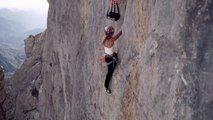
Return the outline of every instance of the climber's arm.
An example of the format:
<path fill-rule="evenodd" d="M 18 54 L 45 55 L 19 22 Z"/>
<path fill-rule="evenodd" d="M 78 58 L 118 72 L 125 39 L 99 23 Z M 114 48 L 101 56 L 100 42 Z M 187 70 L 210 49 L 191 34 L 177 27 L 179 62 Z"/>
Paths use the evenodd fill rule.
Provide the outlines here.
<path fill-rule="evenodd" d="M 120 32 L 116 34 L 113 38 L 113 41 L 115 41 L 122 35 L 122 31 L 120 31 Z"/>

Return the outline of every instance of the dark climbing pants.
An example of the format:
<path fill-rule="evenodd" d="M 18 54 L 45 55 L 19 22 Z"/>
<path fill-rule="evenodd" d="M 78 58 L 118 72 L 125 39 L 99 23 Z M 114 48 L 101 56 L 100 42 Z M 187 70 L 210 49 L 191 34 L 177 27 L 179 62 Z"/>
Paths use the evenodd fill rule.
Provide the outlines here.
<path fill-rule="evenodd" d="M 105 88 L 108 88 L 109 90 L 109 84 L 112 77 L 112 76 L 117 64 L 116 59 L 117 61 L 117 54 L 116 53 L 112 56 L 114 56 L 114 60 L 113 57 L 107 58 L 106 59 L 107 62 L 109 63 L 108 68 L 108 72 L 106 76 L 105 83 Z"/>

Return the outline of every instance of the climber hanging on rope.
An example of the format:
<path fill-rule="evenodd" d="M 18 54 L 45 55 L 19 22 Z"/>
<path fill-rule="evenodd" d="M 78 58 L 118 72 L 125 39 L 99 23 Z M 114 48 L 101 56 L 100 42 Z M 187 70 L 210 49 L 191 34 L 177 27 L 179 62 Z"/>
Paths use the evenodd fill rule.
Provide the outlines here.
<path fill-rule="evenodd" d="M 111 92 L 111 90 L 109 88 L 109 84 L 115 68 L 117 64 L 116 59 L 117 61 L 117 55 L 113 50 L 113 46 L 115 41 L 122 35 L 122 31 L 121 31 L 114 36 L 113 37 L 114 33 L 114 28 L 112 26 L 108 26 L 104 28 L 105 33 L 106 35 L 103 42 L 105 53 L 105 61 L 108 65 L 108 72 L 106 76 L 105 83 L 106 92 L 110 94 Z"/>
<path fill-rule="evenodd" d="M 111 5 L 107 12 L 107 18 L 114 18 L 115 21 L 119 20 L 120 16 L 120 13 L 118 4 L 118 0 L 111 0 Z"/>

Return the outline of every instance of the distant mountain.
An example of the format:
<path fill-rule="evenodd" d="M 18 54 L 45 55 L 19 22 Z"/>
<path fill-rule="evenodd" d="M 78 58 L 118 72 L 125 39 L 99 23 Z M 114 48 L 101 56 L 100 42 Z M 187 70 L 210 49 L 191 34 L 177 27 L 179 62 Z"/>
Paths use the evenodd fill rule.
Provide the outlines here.
<path fill-rule="evenodd" d="M 12 48 L 14 48 L 18 44 L 23 44 L 23 40 L 25 36 L 23 35 L 24 31 L 24 29 L 19 29 L 24 27 L 19 23 L 17 21 L 9 20 L 0 17 L 0 44 L 6 44 Z"/>
<path fill-rule="evenodd" d="M 38 28 L 34 28 L 36 29 L 29 30 L 23 33 L 27 36 L 32 35 L 36 35 L 37 34 L 42 32 L 40 31 L 44 31 L 44 29 Z"/>
<path fill-rule="evenodd" d="M 46 24 L 47 16 L 42 15 L 44 14 L 39 14 L 32 11 L 26 11 L 15 9 L 17 10 L 13 9 L 14 10 L 8 9 L 3 8 L 1 9 L 0 10 L 0 17 L 2 18 L 6 18 L 4 19 L 15 21 L 19 23 L 21 26 L 22 24 L 22 30 L 30 30 L 36 28 L 46 28 Z"/>
<path fill-rule="evenodd" d="M 46 27 L 46 17 L 42 15 L 38 15 L 37 13 L 25 11 L 17 11 L 6 9 L 0 9 L 0 44 L 6 44 L 12 48 L 14 48 L 16 49 L 22 46 L 23 48 L 23 40 L 30 34 L 36 34 L 43 31 Z"/>
<path fill-rule="evenodd" d="M 46 27 L 46 21 L 47 17 L 42 14 L 41 16 L 37 13 L 30 11 L 13 10 L 7 9 L 0 9 L 0 64 L 3 65 L 6 70 L 6 71 L 11 72 L 15 70 L 17 66 L 18 66 L 23 62 L 25 54 L 24 53 L 24 39 L 25 39 L 30 35 L 35 35 L 41 32 L 43 32 Z"/>
<path fill-rule="evenodd" d="M 14 70 L 22 64 L 24 60 L 25 56 L 25 55 L 22 51 L 18 50 L 11 49 L 7 48 L 8 49 L 4 48 L 5 49 L 0 48 L 0 65 L 4 66 L 4 70 L 7 72 L 14 72 Z"/>

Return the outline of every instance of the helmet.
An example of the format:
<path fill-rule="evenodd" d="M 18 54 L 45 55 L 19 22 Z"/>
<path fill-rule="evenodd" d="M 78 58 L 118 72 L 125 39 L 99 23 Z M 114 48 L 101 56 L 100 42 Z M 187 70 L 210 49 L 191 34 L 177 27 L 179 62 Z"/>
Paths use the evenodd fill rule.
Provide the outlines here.
<path fill-rule="evenodd" d="M 104 29 L 104 30 L 106 34 L 107 35 L 115 33 L 114 32 L 114 28 L 111 26 L 106 26 Z"/>

